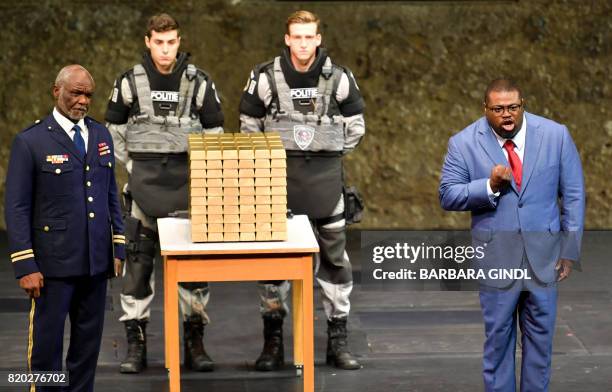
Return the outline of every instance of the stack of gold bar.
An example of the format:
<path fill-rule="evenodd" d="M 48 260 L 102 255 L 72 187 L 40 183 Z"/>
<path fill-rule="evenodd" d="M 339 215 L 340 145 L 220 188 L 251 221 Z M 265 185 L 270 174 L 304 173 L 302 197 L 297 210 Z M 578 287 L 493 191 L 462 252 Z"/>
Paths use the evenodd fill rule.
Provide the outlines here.
<path fill-rule="evenodd" d="M 279 133 L 265 133 L 252 134 L 231 133 L 223 134 L 189 134 L 190 173 L 190 210 L 192 242 L 264 241 L 286 240 L 287 236 L 286 156 Z"/>

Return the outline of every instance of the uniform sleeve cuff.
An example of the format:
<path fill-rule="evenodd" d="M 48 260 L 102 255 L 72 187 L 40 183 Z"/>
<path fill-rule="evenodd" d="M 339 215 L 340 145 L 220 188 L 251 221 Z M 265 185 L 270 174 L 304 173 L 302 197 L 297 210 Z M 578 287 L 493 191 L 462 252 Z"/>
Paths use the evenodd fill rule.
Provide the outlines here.
<path fill-rule="evenodd" d="M 24 276 L 34 273 L 39 272 L 39 268 L 33 256 L 26 259 L 19 260 L 12 263 L 16 279 L 19 279 Z"/>
<path fill-rule="evenodd" d="M 125 235 L 121 234 L 114 234 L 113 237 L 114 257 L 123 260 L 125 259 L 125 248 L 126 240 Z"/>
<path fill-rule="evenodd" d="M 121 244 L 114 244 L 114 258 L 125 260 L 125 245 Z"/>

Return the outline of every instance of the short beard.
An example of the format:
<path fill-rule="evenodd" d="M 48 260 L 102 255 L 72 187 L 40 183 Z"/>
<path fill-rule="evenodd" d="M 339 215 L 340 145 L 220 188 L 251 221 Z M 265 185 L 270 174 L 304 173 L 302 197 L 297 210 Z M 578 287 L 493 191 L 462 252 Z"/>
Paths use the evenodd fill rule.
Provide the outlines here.
<path fill-rule="evenodd" d="M 83 112 L 79 111 L 74 111 L 78 114 L 74 115 L 73 113 L 70 113 L 70 119 L 77 122 L 86 117 L 87 113 L 87 111 Z"/>

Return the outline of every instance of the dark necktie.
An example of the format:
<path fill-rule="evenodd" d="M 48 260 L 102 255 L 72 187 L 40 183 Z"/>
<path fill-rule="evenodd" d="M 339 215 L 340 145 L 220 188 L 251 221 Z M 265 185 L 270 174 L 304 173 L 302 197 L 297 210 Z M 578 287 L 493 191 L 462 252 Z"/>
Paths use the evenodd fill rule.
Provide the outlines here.
<path fill-rule="evenodd" d="M 85 143 L 83 138 L 81 134 L 81 128 L 77 125 L 75 124 L 73 128 L 71 129 L 75 131 L 75 132 L 73 140 L 76 146 L 77 150 L 81 153 L 81 157 L 85 157 L 86 153 Z"/>
<path fill-rule="evenodd" d="M 508 155 L 508 160 L 510 164 L 513 174 L 514 179 L 518 190 L 519 192 L 521 188 L 522 172 L 522 163 L 518 155 L 514 150 L 515 144 L 512 140 L 506 140 L 503 147 L 507 151 Z"/>

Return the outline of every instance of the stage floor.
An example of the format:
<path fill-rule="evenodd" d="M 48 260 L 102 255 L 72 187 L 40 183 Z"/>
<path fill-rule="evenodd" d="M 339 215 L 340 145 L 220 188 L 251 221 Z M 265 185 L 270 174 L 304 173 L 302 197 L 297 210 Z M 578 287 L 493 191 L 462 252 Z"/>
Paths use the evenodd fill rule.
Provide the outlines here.
<path fill-rule="evenodd" d="M 484 335 L 477 292 L 449 292 L 373 291 L 364 289 L 360 283 L 359 252 L 359 232 L 349 232 L 349 253 L 355 265 L 355 286 L 352 297 L 352 314 L 349 322 L 350 346 L 365 367 L 358 371 L 343 371 L 325 366 L 326 328 L 325 319 L 318 292 L 315 297 L 315 348 L 316 366 L 315 385 L 318 392 L 352 392 L 382 390 L 391 392 L 482 391 L 481 357 Z M 583 272 L 574 273 L 560 289 L 552 374 L 551 391 L 599 392 L 612 390 L 612 266 L 610 256 L 612 252 L 612 232 L 587 232 L 583 244 Z M 262 345 L 262 326 L 255 283 L 211 283 L 211 299 L 208 310 L 212 321 L 205 332 L 207 350 L 216 363 L 216 370 L 211 373 L 182 372 L 182 391 L 273 392 L 301 391 L 301 380 L 291 366 L 279 372 L 264 373 L 254 372 L 253 365 Z M 105 328 L 96 381 L 96 392 L 147 391 L 168 391 L 166 371 L 163 366 L 162 295 L 155 296 L 151 319 L 147 329 L 149 369 L 138 375 L 123 375 L 118 372 L 119 363 L 125 354 L 125 337 L 123 325 L 116 320 L 120 317 L 119 281 L 112 281 L 108 297 Z M 5 233 L 0 233 L 0 344 L 3 350 L 0 360 L 0 371 L 24 369 L 26 359 L 29 302 L 15 281 L 8 256 Z M 286 362 L 292 362 L 291 317 L 285 326 Z M 156 285 L 161 293 L 161 267 L 157 266 Z M 12 389 L 0 386 L 0 391 Z M 517 352 L 517 361 L 520 357 L 520 347 Z"/>

